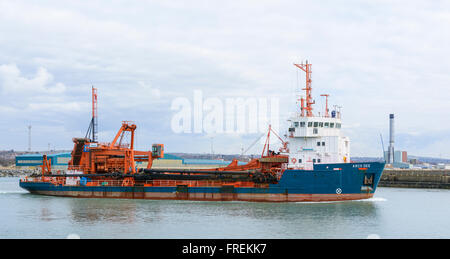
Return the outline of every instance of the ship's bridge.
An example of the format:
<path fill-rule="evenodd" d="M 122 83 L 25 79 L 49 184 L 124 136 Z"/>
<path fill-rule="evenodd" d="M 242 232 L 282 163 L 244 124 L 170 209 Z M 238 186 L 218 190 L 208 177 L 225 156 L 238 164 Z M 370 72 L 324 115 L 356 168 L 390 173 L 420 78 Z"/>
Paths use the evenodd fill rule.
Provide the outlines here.
<path fill-rule="evenodd" d="M 340 116 L 312 116 L 308 117 L 299 115 L 294 115 L 289 119 L 288 140 L 289 155 L 290 159 L 288 167 L 293 168 L 312 168 L 312 164 L 321 163 L 343 163 L 350 162 L 350 142 L 348 138 L 342 135 L 341 130 L 342 126 Z"/>
<path fill-rule="evenodd" d="M 290 119 L 290 124 L 288 137 L 292 138 L 301 137 L 308 137 L 331 136 L 339 136 L 341 127 L 341 119 L 334 117 L 297 117 L 297 116 Z"/>

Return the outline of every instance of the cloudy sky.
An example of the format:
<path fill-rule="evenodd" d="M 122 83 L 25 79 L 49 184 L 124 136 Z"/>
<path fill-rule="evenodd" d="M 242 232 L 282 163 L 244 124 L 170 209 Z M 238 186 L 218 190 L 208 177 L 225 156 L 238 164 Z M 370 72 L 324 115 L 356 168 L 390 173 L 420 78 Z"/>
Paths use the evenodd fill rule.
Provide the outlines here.
<path fill-rule="evenodd" d="M 260 134 L 189 134 L 172 132 L 171 123 L 175 111 L 170 109 L 174 99 L 182 97 L 192 101 L 195 89 L 201 91 L 204 98 L 220 98 L 232 97 L 279 98 L 280 119 L 284 120 L 289 111 L 295 108 L 296 90 L 304 86 L 304 74 L 291 64 L 307 60 L 313 64 L 313 91 L 317 111 L 323 109 L 323 93 L 330 93 L 330 103 L 342 106 L 344 131 L 351 139 L 353 156 L 381 156 L 380 132 L 387 147 L 388 113 L 396 113 L 396 149 L 408 150 L 409 154 L 450 158 L 450 1 L 422 1 L 349 0 L 341 1 L 152 1 L 112 0 L 108 1 L 0 0 L 0 149 L 26 150 L 28 146 L 28 125 L 32 125 L 32 150 L 39 150 L 72 148 L 72 137 L 84 136 L 90 120 L 90 94 L 92 84 L 99 90 L 99 139 L 106 142 L 112 139 L 122 120 L 136 121 L 137 127 L 137 148 L 143 150 L 149 150 L 152 143 L 164 143 L 168 152 L 210 152 L 212 142 L 215 153 L 238 153 L 253 142 Z M 262 146 L 256 146 L 250 153 L 258 153 Z"/>

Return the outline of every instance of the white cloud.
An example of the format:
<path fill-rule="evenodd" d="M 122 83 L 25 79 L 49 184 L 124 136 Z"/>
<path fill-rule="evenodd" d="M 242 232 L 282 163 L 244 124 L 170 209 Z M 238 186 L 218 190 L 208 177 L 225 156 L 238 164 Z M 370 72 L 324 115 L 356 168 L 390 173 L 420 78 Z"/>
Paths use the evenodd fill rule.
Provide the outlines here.
<path fill-rule="evenodd" d="M 14 64 L 8 65 L 0 65 L 0 87 L 4 94 L 20 94 L 23 96 L 28 96 L 38 94 L 63 94 L 66 88 L 64 84 L 60 83 L 53 83 L 53 77 L 44 67 L 40 67 L 33 78 L 27 78 L 22 76 L 20 71 L 18 67 Z"/>

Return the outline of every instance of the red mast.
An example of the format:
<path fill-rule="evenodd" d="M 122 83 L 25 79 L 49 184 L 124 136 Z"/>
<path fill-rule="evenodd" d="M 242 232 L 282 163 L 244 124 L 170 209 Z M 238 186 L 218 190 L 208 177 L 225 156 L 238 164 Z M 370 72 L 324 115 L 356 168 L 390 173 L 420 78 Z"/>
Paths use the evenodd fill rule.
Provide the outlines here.
<path fill-rule="evenodd" d="M 97 142 L 98 140 L 97 134 L 98 128 L 97 130 L 98 123 L 97 118 L 97 89 L 92 86 L 92 130 L 93 142 Z"/>
<path fill-rule="evenodd" d="M 312 64 L 308 64 L 308 61 L 306 61 L 306 64 L 296 64 L 294 63 L 295 66 L 306 72 L 306 88 L 301 89 L 306 91 L 306 106 L 303 98 L 301 98 L 301 115 L 304 116 L 304 110 L 306 110 L 306 115 L 307 117 L 311 117 L 313 116 L 312 109 L 312 105 L 316 102 L 312 100 L 311 93 L 312 88 L 311 87 L 311 81 L 312 83 L 311 76 L 311 72 L 312 74 L 311 68 Z"/>
<path fill-rule="evenodd" d="M 322 94 L 320 95 L 326 97 L 326 104 L 325 113 L 325 117 L 329 117 L 328 101 L 329 94 Z"/>

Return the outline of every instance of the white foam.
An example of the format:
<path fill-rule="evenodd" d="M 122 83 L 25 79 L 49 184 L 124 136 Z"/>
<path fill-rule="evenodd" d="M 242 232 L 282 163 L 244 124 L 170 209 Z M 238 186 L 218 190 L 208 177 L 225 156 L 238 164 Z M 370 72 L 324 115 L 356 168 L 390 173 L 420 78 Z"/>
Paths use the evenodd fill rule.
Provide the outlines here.
<path fill-rule="evenodd" d="M 333 203 L 352 202 L 382 202 L 387 201 L 387 199 L 380 197 L 373 197 L 368 199 L 352 200 L 346 200 L 328 201 L 319 201 L 313 202 L 315 201 L 301 202 L 295 202 L 293 203 L 302 204 L 322 204 Z"/>
<path fill-rule="evenodd" d="M 0 190 L 0 194 L 14 194 L 29 193 L 26 191 L 6 191 Z"/>
<path fill-rule="evenodd" d="M 304 202 L 295 202 L 293 203 L 302 204 L 322 204 L 333 203 L 346 202 L 344 201 L 314 201 L 316 202 L 312 201 L 306 201 Z"/>
<path fill-rule="evenodd" d="M 70 234 L 65 238 L 68 239 L 81 239 L 81 237 L 77 234 Z"/>
<path fill-rule="evenodd" d="M 383 202 L 387 201 L 387 199 L 380 197 L 373 197 L 368 199 L 362 200 L 358 200 L 361 201 L 366 201 L 379 202 Z"/>
<path fill-rule="evenodd" d="M 381 237 L 379 235 L 375 234 L 371 234 L 367 236 L 367 239 L 380 239 Z"/>

